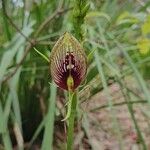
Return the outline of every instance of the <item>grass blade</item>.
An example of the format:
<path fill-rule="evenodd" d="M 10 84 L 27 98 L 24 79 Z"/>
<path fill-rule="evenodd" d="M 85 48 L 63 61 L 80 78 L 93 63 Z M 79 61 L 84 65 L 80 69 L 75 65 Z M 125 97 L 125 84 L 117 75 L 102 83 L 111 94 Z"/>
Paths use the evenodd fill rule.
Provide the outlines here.
<path fill-rule="evenodd" d="M 42 143 L 42 148 L 40 149 L 44 150 L 48 150 L 52 149 L 53 136 L 54 120 L 55 112 L 55 108 L 56 92 L 57 92 L 56 88 L 57 90 L 56 86 L 52 85 L 50 87 L 50 95 L 51 93 L 49 100 L 48 113 L 46 118 L 45 127 L 44 135 Z"/>

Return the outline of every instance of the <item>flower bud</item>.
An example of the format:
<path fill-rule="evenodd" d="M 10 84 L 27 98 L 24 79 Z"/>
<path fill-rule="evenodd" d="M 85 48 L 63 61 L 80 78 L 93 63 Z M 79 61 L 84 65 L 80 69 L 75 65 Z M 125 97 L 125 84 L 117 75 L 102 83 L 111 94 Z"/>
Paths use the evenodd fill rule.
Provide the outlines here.
<path fill-rule="evenodd" d="M 73 91 L 78 87 L 85 77 L 86 76 L 87 66 L 87 62 L 85 53 L 79 42 L 73 36 L 67 32 L 66 31 L 58 40 L 54 46 L 51 53 L 50 62 L 50 66 L 51 74 L 52 78 L 57 85 L 61 88 L 66 90 Z"/>

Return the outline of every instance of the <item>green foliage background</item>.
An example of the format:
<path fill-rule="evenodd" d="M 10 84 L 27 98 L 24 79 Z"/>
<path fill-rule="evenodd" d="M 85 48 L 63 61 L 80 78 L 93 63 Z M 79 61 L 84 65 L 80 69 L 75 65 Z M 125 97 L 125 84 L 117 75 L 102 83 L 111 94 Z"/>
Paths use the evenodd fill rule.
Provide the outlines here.
<path fill-rule="evenodd" d="M 123 142 L 122 135 L 116 115 L 113 97 L 110 93 L 110 85 L 114 83 L 119 84 L 121 90 L 130 115 L 139 140 L 139 146 L 143 149 L 148 149 L 147 143 L 139 126 L 134 114 L 133 105 L 134 101 L 139 101 L 140 106 L 146 117 L 148 124 L 150 117 L 150 113 L 149 109 L 150 101 L 150 17 L 150 2 L 147 0 L 128 0 L 124 1 L 118 0 L 79 0 L 75 1 L 71 0 L 39 0 L 35 1 L 21 0 L 16 1 L 10 0 L 4 0 L 0 2 L 0 94 L 0 149 L 11 150 L 13 146 L 18 145 L 19 149 L 27 148 L 33 146 L 35 142 L 44 150 L 48 150 L 57 145 L 57 149 L 65 148 L 66 142 L 57 142 L 57 138 L 53 136 L 57 128 L 62 129 L 64 123 L 60 121 L 64 115 L 64 111 L 65 107 L 59 108 L 59 102 L 65 105 L 65 92 L 53 85 L 49 69 L 49 64 L 39 55 L 35 52 L 34 47 L 49 58 L 52 47 L 59 37 L 66 31 L 71 33 L 82 42 L 86 53 L 89 60 L 88 65 L 88 73 L 85 81 L 79 89 L 79 93 L 89 93 L 88 98 L 84 97 L 78 103 L 78 120 L 82 119 L 82 126 L 88 139 L 91 149 L 95 149 L 88 135 L 88 112 L 81 112 L 80 103 L 88 100 L 99 92 L 104 91 L 108 99 L 106 107 L 110 108 L 110 115 L 112 119 L 112 125 L 117 136 L 118 144 L 119 149 L 124 149 L 125 146 Z M 137 94 L 134 93 L 130 85 L 134 85 L 137 90 Z M 101 107 L 101 105 L 94 108 L 97 112 Z M 143 103 L 147 103 L 148 108 L 143 107 Z"/>

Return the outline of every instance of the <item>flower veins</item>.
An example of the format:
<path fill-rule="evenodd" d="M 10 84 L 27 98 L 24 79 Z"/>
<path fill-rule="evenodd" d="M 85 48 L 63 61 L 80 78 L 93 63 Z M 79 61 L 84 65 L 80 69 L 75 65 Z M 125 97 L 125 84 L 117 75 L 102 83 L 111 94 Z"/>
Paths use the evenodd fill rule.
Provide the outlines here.
<path fill-rule="evenodd" d="M 87 63 L 86 56 L 83 49 L 80 44 L 72 35 L 67 32 L 60 38 L 59 39 L 52 50 L 50 60 L 50 68 L 52 77 L 55 83 L 61 88 L 67 90 L 71 90 L 73 91 L 80 85 L 81 81 L 85 78 L 87 67 Z"/>

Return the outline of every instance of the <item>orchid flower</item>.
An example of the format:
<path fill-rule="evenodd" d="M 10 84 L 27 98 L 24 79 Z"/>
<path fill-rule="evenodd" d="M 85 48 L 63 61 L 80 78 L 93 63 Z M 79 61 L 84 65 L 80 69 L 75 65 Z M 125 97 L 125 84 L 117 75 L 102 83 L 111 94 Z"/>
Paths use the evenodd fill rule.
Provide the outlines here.
<path fill-rule="evenodd" d="M 50 66 L 51 74 L 52 78 L 57 85 L 59 87 L 65 90 L 66 90 L 74 92 L 74 91 L 80 84 L 84 79 L 86 75 L 87 67 L 87 62 L 85 53 L 79 42 L 78 43 L 77 39 L 67 32 L 65 32 L 58 40 L 54 46 L 54 47 L 52 50 L 50 58 Z"/>

